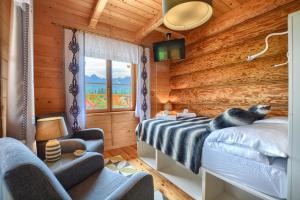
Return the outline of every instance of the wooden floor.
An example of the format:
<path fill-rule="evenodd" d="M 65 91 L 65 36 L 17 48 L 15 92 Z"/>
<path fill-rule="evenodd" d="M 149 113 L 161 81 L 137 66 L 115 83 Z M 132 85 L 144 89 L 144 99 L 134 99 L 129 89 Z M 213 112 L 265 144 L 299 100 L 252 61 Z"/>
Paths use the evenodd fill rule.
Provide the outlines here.
<path fill-rule="evenodd" d="M 137 158 L 137 149 L 135 145 L 134 146 L 130 146 L 117 149 L 109 150 L 104 152 L 104 157 L 106 158 L 114 156 L 120 155 L 125 159 L 132 165 L 149 173 L 153 176 L 155 189 L 157 189 L 161 191 L 169 200 L 188 200 L 193 199 L 174 185 L 162 176 L 155 170 L 153 169 Z"/>

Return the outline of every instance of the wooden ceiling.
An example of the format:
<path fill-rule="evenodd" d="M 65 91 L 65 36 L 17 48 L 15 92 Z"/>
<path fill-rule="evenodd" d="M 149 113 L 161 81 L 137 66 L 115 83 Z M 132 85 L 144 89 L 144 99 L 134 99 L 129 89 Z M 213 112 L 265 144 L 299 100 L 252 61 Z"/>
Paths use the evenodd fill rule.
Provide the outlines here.
<path fill-rule="evenodd" d="M 124 40 L 136 43 L 141 43 L 142 40 L 152 32 L 162 32 L 160 33 L 172 32 L 162 25 L 161 6 L 161 0 L 36 0 L 35 12 L 39 13 L 45 17 L 49 18 L 50 22 L 55 24 L 87 31 L 110 37 Z M 213 0 L 214 15 L 213 18 L 216 18 L 248 1 L 246 0 Z M 173 37 L 184 37 L 186 33 L 173 32 Z"/>

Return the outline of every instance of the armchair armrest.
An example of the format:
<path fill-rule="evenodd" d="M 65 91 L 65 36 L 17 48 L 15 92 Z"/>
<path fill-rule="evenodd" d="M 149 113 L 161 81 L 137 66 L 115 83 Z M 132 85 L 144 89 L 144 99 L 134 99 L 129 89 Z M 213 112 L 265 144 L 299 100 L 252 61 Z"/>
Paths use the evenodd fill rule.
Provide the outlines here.
<path fill-rule="evenodd" d="M 72 153 L 76 150 L 86 150 L 86 146 L 85 142 L 81 139 L 67 139 L 63 140 L 60 140 L 61 149 L 61 153 L 63 154 L 68 153 Z"/>
<path fill-rule="evenodd" d="M 86 154 L 73 160 L 66 163 L 60 167 L 57 168 L 53 170 L 53 174 L 54 173 L 56 177 L 65 189 L 67 190 L 74 186 L 74 185 L 78 184 L 84 180 L 98 170 L 100 172 L 102 168 L 103 170 L 104 164 L 104 160 L 102 155 L 98 153 L 91 152 L 87 152 Z"/>
<path fill-rule="evenodd" d="M 75 138 L 79 138 L 85 140 L 91 140 L 104 139 L 104 133 L 102 129 L 98 128 L 92 128 L 90 129 L 86 129 L 80 130 L 74 133 L 74 136 Z"/>
<path fill-rule="evenodd" d="M 107 197 L 106 200 L 141 200 L 139 199 L 148 200 L 153 200 L 154 198 L 154 190 L 153 179 L 151 175 L 144 172 L 140 172 L 135 174 L 131 177 L 116 190 Z"/>

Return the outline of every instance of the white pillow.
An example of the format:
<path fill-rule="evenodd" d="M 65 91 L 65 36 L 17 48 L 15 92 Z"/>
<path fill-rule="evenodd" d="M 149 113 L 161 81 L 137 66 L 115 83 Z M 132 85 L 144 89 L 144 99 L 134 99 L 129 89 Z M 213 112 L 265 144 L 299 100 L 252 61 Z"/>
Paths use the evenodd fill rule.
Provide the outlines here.
<path fill-rule="evenodd" d="M 206 144 L 210 147 L 225 152 L 241 157 L 253 160 L 269 165 L 270 163 L 268 157 L 255 150 L 250 149 L 242 146 L 216 142 L 207 142 Z"/>
<path fill-rule="evenodd" d="M 288 125 L 280 123 L 281 124 L 265 123 L 259 123 L 257 124 L 247 125 L 243 126 L 226 128 L 214 131 L 207 137 L 207 142 L 214 142 L 223 143 L 231 145 L 237 145 L 257 151 L 264 155 L 274 157 L 288 157 Z"/>
<path fill-rule="evenodd" d="M 288 117 L 281 116 L 279 117 L 272 117 L 261 120 L 258 120 L 253 123 L 255 124 L 267 123 L 278 124 L 288 124 Z"/>

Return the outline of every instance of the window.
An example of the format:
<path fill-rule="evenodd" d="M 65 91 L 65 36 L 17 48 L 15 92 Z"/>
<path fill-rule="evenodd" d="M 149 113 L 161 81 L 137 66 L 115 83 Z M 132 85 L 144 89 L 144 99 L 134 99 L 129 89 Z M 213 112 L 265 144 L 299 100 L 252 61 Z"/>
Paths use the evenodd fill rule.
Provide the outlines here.
<path fill-rule="evenodd" d="M 135 83 L 134 76 L 135 72 L 133 64 L 129 63 L 114 61 L 88 57 L 85 57 L 85 83 L 86 105 L 87 112 L 107 112 L 112 111 L 133 110 L 134 106 L 134 101 Z"/>
<path fill-rule="evenodd" d="M 122 62 L 112 61 L 112 108 L 115 109 L 127 109 L 132 108 L 132 92 L 133 94 L 132 88 L 133 84 L 132 83 L 132 66 L 130 63 L 126 63 Z"/>
<path fill-rule="evenodd" d="M 86 105 L 86 109 L 89 110 L 107 110 L 108 107 L 107 102 L 107 73 L 106 60 L 102 59 L 98 59 L 87 57 L 85 59 L 86 64 L 85 69 L 85 83 Z"/>

